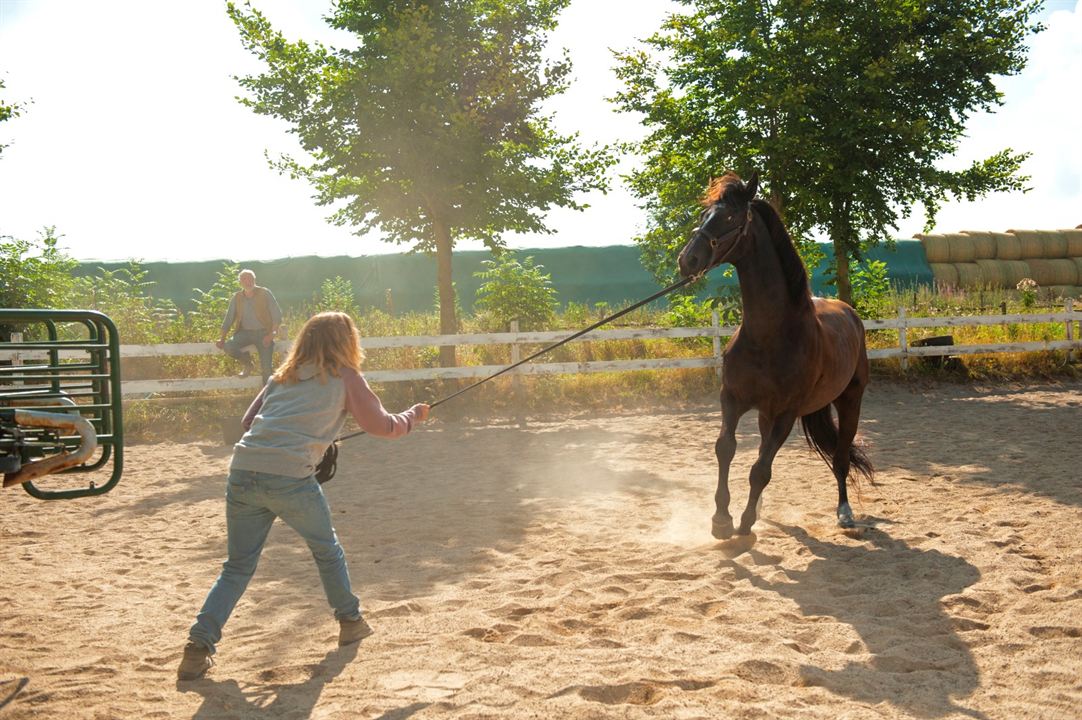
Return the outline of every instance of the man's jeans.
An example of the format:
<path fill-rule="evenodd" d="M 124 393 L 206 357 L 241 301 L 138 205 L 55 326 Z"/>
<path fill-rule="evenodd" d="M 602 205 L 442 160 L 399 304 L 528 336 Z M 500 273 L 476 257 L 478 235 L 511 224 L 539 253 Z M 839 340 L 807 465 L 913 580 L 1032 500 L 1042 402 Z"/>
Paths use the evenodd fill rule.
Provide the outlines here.
<path fill-rule="evenodd" d="M 251 368 L 252 364 L 251 354 L 243 348 L 249 345 L 253 345 L 257 348 L 260 359 L 260 371 L 265 383 L 272 373 L 272 359 L 274 348 L 273 342 L 268 346 L 263 346 L 263 337 L 267 334 L 262 330 L 250 330 L 238 329 L 231 338 L 223 344 L 223 351 L 229 355 L 242 362 L 245 368 Z"/>
<path fill-rule="evenodd" d="M 273 521 L 277 516 L 299 533 L 309 546 L 315 559 L 327 599 L 338 620 L 360 618 L 359 600 L 352 592 L 344 552 L 333 529 L 329 507 L 318 482 L 312 476 L 301 479 L 243 470 L 231 470 L 228 478 L 226 496 L 227 503 L 228 557 L 189 634 L 190 640 L 214 651 L 225 624 L 253 575 Z"/>

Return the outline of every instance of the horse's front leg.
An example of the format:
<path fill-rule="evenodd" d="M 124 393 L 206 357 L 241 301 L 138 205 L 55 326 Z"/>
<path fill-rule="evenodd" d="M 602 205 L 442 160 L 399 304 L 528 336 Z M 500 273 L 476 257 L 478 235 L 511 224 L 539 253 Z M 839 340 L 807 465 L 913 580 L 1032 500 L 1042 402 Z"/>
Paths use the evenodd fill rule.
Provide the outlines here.
<path fill-rule="evenodd" d="M 732 536 L 734 531 L 733 519 L 729 512 L 730 496 L 728 481 L 730 466 L 736 451 L 736 440 L 735 435 L 739 420 L 748 408 L 723 390 L 721 398 L 722 408 L 722 428 L 715 445 L 715 453 L 718 460 L 718 483 L 715 495 L 716 511 L 712 518 L 712 535 L 718 539 L 726 539 Z"/>
<path fill-rule="evenodd" d="M 789 412 L 770 418 L 761 411 L 759 421 L 761 440 L 758 459 L 751 468 L 749 479 L 750 485 L 749 498 L 745 509 L 741 517 L 741 522 L 737 532 L 741 535 L 749 535 L 752 527 L 757 519 L 757 504 L 772 475 L 772 464 L 777 453 L 791 431 L 796 419 L 796 414 Z"/>

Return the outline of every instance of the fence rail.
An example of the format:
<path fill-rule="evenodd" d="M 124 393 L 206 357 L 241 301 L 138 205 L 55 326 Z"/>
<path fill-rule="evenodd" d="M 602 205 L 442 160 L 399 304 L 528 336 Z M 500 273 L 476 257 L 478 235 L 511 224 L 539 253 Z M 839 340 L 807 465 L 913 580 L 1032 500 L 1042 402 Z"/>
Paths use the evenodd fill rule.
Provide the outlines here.
<path fill-rule="evenodd" d="M 898 332 L 898 347 L 870 349 L 869 359 L 899 359 L 904 367 L 910 358 L 961 355 L 1065 350 L 1070 353 L 1082 352 L 1082 314 L 1068 300 L 1064 311 L 1054 313 L 910 318 L 902 308 L 897 318 L 864 321 L 866 331 L 891 330 Z M 722 357 L 722 339 L 732 335 L 737 326 L 722 326 L 715 312 L 711 326 L 692 328 L 632 328 L 592 331 L 573 342 L 707 337 L 712 339 L 710 355 L 688 358 L 659 358 L 572 362 L 539 362 L 521 366 L 507 374 L 512 376 L 690 368 L 715 368 L 720 372 Z M 985 344 L 914 347 L 907 338 L 910 329 L 1034 323 L 1064 323 L 1065 340 Z M 540 332 L 512 332 L 501 333 L 413 336 L 369 337 L 364 339 L 365 349 L 421 347 L 435 347 L 447 345 L 511 345 L 514 358 L 521 345 L 544 345 L 554 343 L 571 335 L 570 331 Z M 191 393 L 259 388 L 259 377 L 212 377 L 122 381 L 122 394 L 125 399 L 146 398 L 165 393 Z M 447 368 L 433 367 L 366 371 L 365 375 L 372 383 L 486 377 L 505 366 L 482 365 Z M 212 355 L 218 352 L 213 343 L 187 343 L 166 345 L 120 345 L 121 358 L 143 358 Z M 45 358 L 44 354 L 28 342 L 24 347 L 8 344 L 0 352 L 0 360 L 14 360 L 15 364 Z M 288 350 L 289 342 L 279 342 L 278 349 Z M 71 357 L 80 357 L 77 351 L 71 351 Z M 68 351 L 61 351 L 60 358 L 64 359 Z"/>

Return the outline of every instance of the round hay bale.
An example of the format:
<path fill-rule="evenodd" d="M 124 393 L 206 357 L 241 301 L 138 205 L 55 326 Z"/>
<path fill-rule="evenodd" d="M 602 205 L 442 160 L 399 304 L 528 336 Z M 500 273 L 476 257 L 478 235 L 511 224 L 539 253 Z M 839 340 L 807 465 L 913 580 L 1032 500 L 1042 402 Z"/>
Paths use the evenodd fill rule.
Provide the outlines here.
<path fill-rule="evenodd" d="M 1065 238 L 1067 244 L 1066 257 L 1082 257 L 1082 229 L 1068 229 L 1059 231 Z"/>
<path fill-rule="evenodd" d="M 1008 287 L 1007 277 L 1003 265 L 1003 261 L 983 259 L 979 259 L 975 262 L 980 268 L 984 282 L 987 286 L 998 288 L 1003 288 Z"/>
<path fill-rule="evenodd" d="M 919 234 L 914 237 L 920 240 L 925 250 L 926 258 L 929 263 L 946 263 L 950 261 L 950 251 L 946 237 L 942 235 Z"/>
<path fill-rule="evenodd" d="M 980 266 L 976 262 L 961 263 L 954 263 L 958 276 L 958 283 L 960 287 L 969 288 L 975 288 L 980 287 L 983 283 L 983 277 Z"/>
<path fill-rule="evenodd" d="M 971 263 L 976 259 L 974 242 L 972 237 L 961 233 L 945 234 L 950 256 L 950 262 L 959 263 Z"/>
<path fill-rule="evenodd" d="M 1016 261 L 1021 259 L 1021 245 L 1017 237 L 1009 233 L 991 233 L 996 245 L 996 253 L 995 257 L 1000 260 Z"/>
<path fill-rule="evenodd" d="M 928 263 L 933 274 L 934 280 L 937 286 L 950 287 L 958 287 L 958 273 L 954 265 L 949 263 Z"/>
<path fill-rule="evenodd" d="M 1000 261 L 1000 270 L 1006 287 L 1012 289 L 1016 287 L 1018 282 L 1024 278 L 1031 277 L 1031 272 L 1027 262 L 1019 260 Z"/>
<path fill-rule="evenodd" d="M 1082 257 L 1075 257 L 1070 259 L 1074 262 L 1076 266 L 1076 270 L 1080 279 L 1080 283 L 1082 283 Z"/>
<path fill-rule="evenodd" d="M 1040 235 L 1043 245 L 1044 258 L 1051 259 L 1061 259 L 1069 256 L 1067 250 L 1068 245 L 1066 236 L 1060 231 L 1057 230 L 1053 231 L 1040 231 Z"/>
<path fill-rule="evenodd" d="M 992 233 L 987 231 L 963 231 L 963 234 L 972 238 L 974 247 L 976 260 L 983 260 L 994 259 L 996 255 L 996 243 Z"/>
<path fill-rule="evenodd" d="M 1078 268 L 1073 260 L 1063 259 L 1033 259 L 1028 261 L 1032 277 L 1041 287 L 1047 287 L 1061 285 L 1075 285 L 1078 280 Z"/>
<path fill-rule="evenodd" d="M 1007 232 L 1013 233 L 1018 238 L 1020 245 L 1022 259 L 1040 258 L 1044 258 L 1043 241 L 1039 230 L 1022 230 L 1012 229 Z"/>

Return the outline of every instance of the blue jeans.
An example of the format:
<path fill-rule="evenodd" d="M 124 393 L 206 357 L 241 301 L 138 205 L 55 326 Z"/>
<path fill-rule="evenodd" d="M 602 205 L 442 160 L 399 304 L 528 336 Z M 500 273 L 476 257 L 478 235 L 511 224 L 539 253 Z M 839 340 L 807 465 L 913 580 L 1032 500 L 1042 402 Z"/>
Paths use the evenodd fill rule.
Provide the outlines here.
<path fill-rule="evenodd" d="M 234 469 L 229 474 L 226 493 L 227 507 L 228 557 L 189 633 L 189 639 L 213 651 L 221 636 L 222 629 L 253 575 L 273 521 L 277 516 L 299 533 L 312 551 L 328 601 L 338 620 L 360 618 L 359 600 L 352 592 L 345 556 L 332 525 L 329 507 L 320 485 L 314 477 L 298 478 Z"/>
<path fill-rule="evenodd" d="M 251 367 L 252 361 L 250 353 L 243 348 L 249 345 L 253 345 L 257 348 L 260 359 L 260 371 L 265 383 L 272 373 L 272 359 L 274 348 L 273 342 L 268 346 L 263 346 L 263 338 L 267 333 L 263 330 L 249 330 L 239 329 L 234 334 L 223 346 L 223 351 L 229 355 L 242 362 L 245 367 Z"/>

